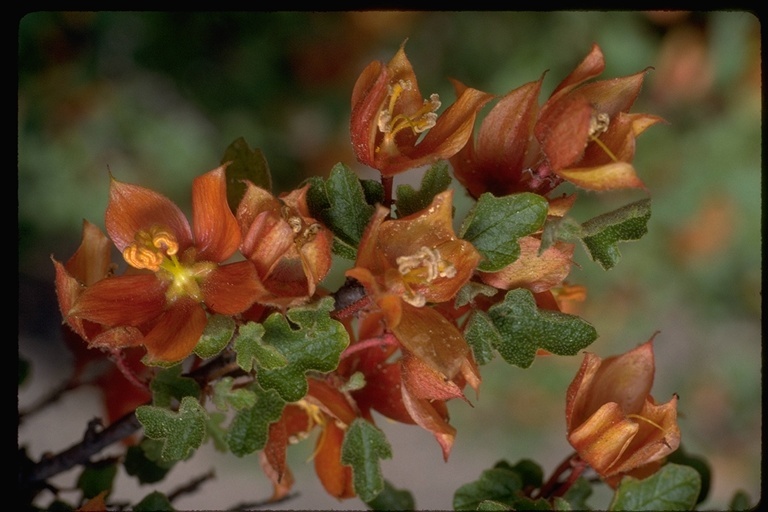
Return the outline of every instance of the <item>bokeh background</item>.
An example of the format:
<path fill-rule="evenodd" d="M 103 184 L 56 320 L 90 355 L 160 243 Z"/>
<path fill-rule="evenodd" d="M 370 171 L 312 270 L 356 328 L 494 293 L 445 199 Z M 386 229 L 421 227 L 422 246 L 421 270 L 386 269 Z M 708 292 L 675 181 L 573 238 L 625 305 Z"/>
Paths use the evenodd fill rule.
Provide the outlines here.
<path fill-rule="evenodd" d="M 702 509 L 722 510 L 738 488 L 748 492 L 754 504 L 760 498 L 762 457 L 761 236 L 761 21 L 750 12 L 428 12 L 359 12 L 183 13 L 145 12 L 34 12 L 19 20 L 18 80 L 19 357 L 31 363 L 31 380 L 19 388 L 19 409 L 27 408 L 68 375 L 72 359 L 61 344 L 50 257 L 66 260 L 78 246 L 84 217 L 102 227 L 110 172 L 119 179 L 154 188 L 188 209 L 192 178 L 217 166 L 225 147 L 240 136 L 264 152 L 272 169 L 275 192 L 287 191 L 309 175 L 324 175 L 338 162 L 346 162 L 367 178 L 375 175 L 355 164 L 349 142 L 349 98 L 356 76 L 372 59 L 388 60 L 404 40 L 423 93 L 439 92 L 445 105 L 454 98 L 448 77 L 499 95 L 545 74 L 545 95 L 598 43 L 606 56 L 605 79 L 653 67 L 633 111 L 659 114 L 669 123 L 652 127 L 640 137 L 635 165 L 654 199 L 648 233 L 641 241 L 621 245 L 622 262 L 606 273 L 578 249 L 571 282 L 588 286 L 588 297 L 577 312 L 595 325 L 601 337 L 588 349 L 603 356 L 624 352 L 659 332 L 655 341 L 657 368 L 653 395 L 662 402 L 678 392 L 683 446 L 689 453 L 706 458 L 712 467 L 711 492 Z M 412 491 L 420 509 L 450 509 L 453 492 L 499 460 L 535 459 L 548 474 L 570 451 L 565 439 L 564 394 L 582 359 L 578 356 L 540 358 L 525 371 L 496 360 L 482 368 L 484 382 L 478 399 L 450 405 L 458 436 L 450 460 L 445 464 L 433 436 L 419 428 L 380 421 L 392 444 L 394 457 L 382 463 L 385 479 Z M 205 447 L 190 461 L 179 464 L 157 488 L 166 493 L 212 468 L 217 475 L 195 494 L 182 496 L 173 504 L 181 510 L 222 509 L 267 498 L 271 489 L 254 456 L 239 459 Z M 18 439 L 34 458 L 66 448 L 80 438 L 88 420 L 102 413 L 97 390 L 82 387 L 20 424 Z M 324 494 L 310 464 L 312 439 L 290 452 L 298 496 L 273 508 L 362 508 L 358 499 L 339 502 Z M 581 221 L 645 196 L 643 191 L 602 194 L 582 192 L 574 216 Z M 122 476 L 114 498 L 136 500 L 152 491 Z M 598 492 L 590 502 L 596 508 L 606 507 L 608 494 Z M 326 283 L 338 287 L 344 261 Z M 64 487 L 78 475 L 72 470 L 56 480 Z M 395 185 L 421 178 L 417 172 L 396 178 Z"/>

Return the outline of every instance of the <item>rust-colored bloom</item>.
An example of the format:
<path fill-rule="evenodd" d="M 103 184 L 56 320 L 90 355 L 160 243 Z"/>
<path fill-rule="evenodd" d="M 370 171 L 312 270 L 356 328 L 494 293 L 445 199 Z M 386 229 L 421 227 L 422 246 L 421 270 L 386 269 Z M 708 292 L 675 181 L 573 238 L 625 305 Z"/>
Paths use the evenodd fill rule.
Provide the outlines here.
<path fill-rule="evenodd" d="M 315 292 L 317 286 L 330 270 L 332 259 L 331 255 L 332 233 L 310 216 L 306 198 L 309 185 L 305 186 L 279 198 L 275 197 L 269 192 L 248 182 L 245 194 L 238 207 L 236 216 L 242 233 L 241 252 L 253 262 L 264 290 L 256 299 L 258 303 L 286 308 L 306 302 Z"/>
<path fill-rule="evenodd" d="M 603 72 L 605 65 L 603 54 L 597 45 L 593 45 L 589 54 L 557 87 L 543 106 L 539 107 L 537 100 L 544 77 L 511 91 L 498 102 L 481 124 L 476 144 L 470 142 L 450 160 L 460 182 L 476 197 L 486 191 L 501 195 L 522 191 L 549 192 L 564 180 L 589 190 L 605 190 L 644 187 L 632 164 L 636 139 L 645 129 L 663 120 L 655 115 L 628 113 L 640 91 L 646 70 L 624 77 L 587 83 Z M 454 82 L 458 94 L 466 88 L 462 84 Z"/>
<path fill-rule="evenodd" d="M 180 209 L 168 198 L 147 188 L 111 180 L 109 205 L 106 214 L 106 225 L 109 236 L 128 264 L 132 273 L 102 279 L 85 288 L 65 313 L 68 324 L 75 326 L 84 321 L 95 323 L 108 331 L 123 330 L 131 335 L 91 338 L 85 330 L 81 333 L 91 346 L 118 348 L 140 344 L 145 346 L 150 360 L 165 362 L 177 362 L 191 353 L 207 322 L 207 311 L 229 315 L 240 313 L 252 304 L 259 289 L 255 269 L 249 261 L 221 264 L 236 252 L 240 243 L 240 234 L 236 219 L 227 205 L 225 176 L 223 166 L 194 179 L 192 190 L 194 231 Z"/>
<path fill-rule="evenodd" d="M 653 338 L 624 354 L 603 359 L 591 353 L 586 353 L 580 370 L 568 388 L 566 402 L 566 418 L 569 443 L 577 450 L 578 455 L 592 467 L 609 485 L 615 487 L 624 474 L 643 477 L 653 473 L 663 462 L 664 458 L 678 448 L 680 441 L 680 433 L 677 423 L 677 395 L 665 404 L 657 405 L 650 393 L 654 376 Z"/>
<path fill-rule="evenodd" d="M 382 175 L 390 177 L 406 170 L 449 158 L 462 148 L 470 137 L 477 112 L 485 103 L 492 99 L 492 95 L 470 88 L 464 89 L 455 102 L 441 115 L 436 114 L 442 103 L 436 93 L 425 100 L 419 90 L 415 74 L 405 53 L 403 44 L 389 63 L 374 61 L 362 72 L 355 85 L 352 93 L 351 140 L 358 161 L 380 171 Z"/>
<path fill-rule="evenodd" d="M 469 355 L 469 348 L 460 331 L 447 318 L 426 304 L 446 302 L 451 299 L 470 278 L 480 259 L 480 255 L 470 243 L 457 237 L 452 227 L 452 190 L 436 195 L 430 206 L 424 210 L 396 220 L 389 219 L 389 209 L 378 207 L 361 240 L 355 267 L 345 274 L 361 282 L 370 296 L 385 313 L 387 326 L 404 347 L 449 379 L 455 377 Z"/>

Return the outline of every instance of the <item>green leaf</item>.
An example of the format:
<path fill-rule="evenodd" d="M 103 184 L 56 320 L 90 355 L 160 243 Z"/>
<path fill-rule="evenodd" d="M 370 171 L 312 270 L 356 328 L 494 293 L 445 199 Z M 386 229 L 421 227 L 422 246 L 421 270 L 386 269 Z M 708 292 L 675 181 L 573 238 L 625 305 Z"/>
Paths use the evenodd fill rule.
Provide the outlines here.
<path fill-rule="evenodd" d="M 221 452 L 227 452 L 229 449 L 227 441 L 228 429 L 223 428 L 223 423 L 227 417 L 226 413 L 214 412 L 209 413 L 209 417 L 206 423 L 206 429 L 208 437 L 213 441 L 215 449 Z"/>
<path fill-rule="evenodd" d="M 471 314 L 466 326 L 464 334 L 467 342 L 471 348 L 476 361 L 480 366 L 488 363 L 494 358 L 494 348 L 503 345 L 503 338 L 501 334 L 495 326 L 492 319 L 484 312 L 479 310 L 475 310 Z"/>
<path fill-rule="evenodd" d="M 257 399 L 255 393 L 245 388 L 231 389 L 235 380 L 231 377 L 224 377 L 213 384 L 213 404 L 221 411 L 227 411 L 231 405 L 235 410 L 241 410 L 245 408 L 251 407 L 255 404 Z"/>
<path fill-rule="evenodd" d="M 697 505 L 707 498 L 709 492 L 711 479 L 711 468 L 707 461 L 703 458 L 691 455 L 684 450 L 682 444 L 677 449 L 667 457 L 667 462 L 682 465 L 689 466 L 695 469 L 701 477 L 701 489 L 696 501 Z"/>
<path fill-rule="evenodd" d="M 518 493 L 522 490 L 522 482 L 519 474 L 507 468 L 496 467 L 483 471 L 478 480 L 461 486 L 454 492 L 453 503 L 454 510 L 477 510 L 481 503 L 488 500 L 500 503 L 512 507 L 518 497 Z"/>
<path fill-rule="evenodd" d="M 627 476 L 622 479 L 616 491 L 609 507 L 610 511 L 628 510 L 659 511 L 693 510 L 701 488 L 701 479 L 698 472 L 691 467 L 674 464 L 667 464 L 654 474 L 642 480 Z"/>
<path fill-rule="evenodd" d="M 375 209 L 366 199 L 366 195 L 360 180 L 349 167 L 339 163 L 334 166 L 327 180 L 315 179 L 310 180 L 310 189 L 307 196 L 309 207 L 313 217 L 319 220 L 330 229 L 342 244 L 356 248 L 362 236 L 364 230 Z"/>
<path fill-rule="evenodd" d="M 513 510 L 512 506 L 493 500 L 484 500 L 478 504 L 476 510 L 481 511 L 500 511 Z"/>
<path fill-rule="evenodd" d="M 754 507 L 749 496 L 746 492 L 742 490 L 737 490 L 734 494 L 729 504 L 728 511 L 739 511 L 752 510 Z"/>
<path fill-rule="evenodd" d="M 367 204 L 374 205 L 383 203 L 384 199 L 384 191 L 383 186 L 379 180 L 361 179 L 359 180 L 363 190 L 365 198 Z"/>
<path fill-rule="evenodd" d="M 576 481 L 560 499 L 567 503 L 558 505 L 556 501 L 555 505 L 557 510 L 588 510 L 591 508 L 587 505 L 586 501 L 593 492 L 592 486 L 586 478 L 580 476 Z M 563 509 L 562 506 L 568 507 Z M 556 507 L 561 506 L 561 508 Z"/>
<path fill-rule="evenodd" d="M 287 364 L 287 360 L 285 356 L 278 351 L 275 347 L 268 344 L 263 341 L 263 337 L 265 330 L 262 325 L 254 322 L 248 322 L 240 327 L 234 342 L 234 349 L 237 355 L 236 360 L 239 367 L 248 373 L 254 368 L 273 369 L 281 368 Z"/>
<path fill-rule="evenodd" d="M 89 499 L 94 497 L 103 491 L 107 491 L 111 492 L 118 469 L 117 459 L 108 459 L 97 463 L 87 465 L 79 476 L 77 482 L 77 488 L 81 489 L 85 498 Z"/>
<path fill-rule="evenodd" d="M 137 504 L 131 509 L 135 512 L 173 512 L 177 510 L 173 508 L 169 499 L 163 494 L 157 491 L 154 491 L 147 495 Z"/>
<path fill-rule="evenodd" d="M 175 463 L 169 462 L 158 461 L 162 447 L 162 442 L 151 439 L 145 438 L 140 444 L 128 447 L 123 464 L 127 474 L 136 477 L 139 483 L 144 484 L 155 483 L 163 480 Z"/>
<path fill-rule="evenodd" d="M 534 360 L 538 347 L 557 355 L 574 355 L 594 341 L 598 337 L 594 327 L 580 317 L 555 311 L 538 309 L 532 293 L 525 289 L 515 289 L 508 292 L 503 301 L 490 307 L 486 314 L 475 311 L 465 330 L 465 337 L 471 346 L 477 347 L 483 358 L 487 357 L 487 343 L 491 344 L 500 354 L 505 361 L 523 368 L 529 367 Z"/>
<path fill-rule="evenodd" d="M 583 235 L 582 225 L 577 221 L 570 217 L 565 217 L 549 216 L 544 225 L 541 236 L 541 242 L 539 250 L 539 254 L 543 253 L 545 250 L 559 241 L 569 242 L 581 239 Z"/>
<path fill-rule="evenodd" d="M 362 418 L 357 418 L 349 426 L 345 433 L 342 445 L 341 462 L 352 467 L 353 475 L 353 486 L 360 499 L 367 503 L 372 501 L 384 488 L 384 480 L 381 473 L 379 459 L 388 459 L 392 457 L 391 447 L 383 432 L 375 426 Z"/>
<path fill-rule="evenodd" d="M 481 294 L 488 297 L 494 296 L 498 291 L 498 289 L 485 284 L 473 281 L 469 281 L 459 290 L 455 297 L 454 306 L 457 309 L 472 302 L 474 298 Z"/>
<path fill-rule="evenodd" d="M 651 199 L 643 199 L 589 220 L 582 224 L 582 232 L 581 239 L 592 259 L 598 263 L 606 270 L 611 268 L 617 264 L 621 256 L 618 246 L 618 242 L 637 240 L 647 233 L 647 223 L 651 215 Z"/>
<path fill-rule="evenodd" d="M 221 315 L 212 315 L 208 321 L 201 337 L 194 349 L 194 353 L 203 359 L 207 359 L 215 356 L 221 352 L 230 341 L 235 330 L 235 322 L 232 317 Z"/>
<path fill-rule="evenodd" d="M 512 194 L 498 198 L 487 192 L 482 194 L 465 219 L 459 231 L 460 237 L 470 242 L 484 257 L 477 269 L 484 272 L 496 272 L 514 262 L 519 257 L 520 249 L 517 239 L 535 232 L 542 227 L 546 219 L 548 208 L 548 202 L 544 197 L 531 193 Z"/>
<path fill-rule="evenodd" d="M 178 413 L 158 406 L 139 406 L 136 410 L 136 417 L 143 426 L 147 437 L 164 441 L 161 453 L 162 460 L 169 461 L 176 461 L 185 459 L 195 450 L 201 446 L 205 438 L 207 413 L 195 397 L 186 396 L 182 399 Z"/>
<path fill-rule="evenodd" d="M 264 338 L 265 342 L 273 346 L 278 347 L 289 363 L 281 368 L 262 368 L 257 374 L 257 378 L 263 389 L 275 389 L 286 402 L 298 401 L 307 393 L 308 387 L 305 374 L 310 371 L 328 373 L 337 367 L 340 355 L 349 342 L 349 336 L 343 325 L 329 316 L 335 304 L 332 297 L 325 297 L 311 305 L 289 309 L 285 316 L 279 313 L 273 313 L 262 323 L 265 329 Z"/>
<path fill-rule="evenodd" d="M 171 406 L 174 399 L 180 401 L 187 396 L 199 398 L 201 391 L 199 386 L 195 380 L 191 378 L 181 376 L 181 366 L 177 365 L 159 372 L 157 374 L 150 384 L 150 388 L 153 394 L 153 405 L 167 408 Z"/>
<path fill-rule="evenodd" d="M 235 212 L 246 190 L 246 186 L 243 180 L 247 180 L 256 185 L 271 192 L 272 183 L 270 170 L 266 159 L 260 149 L 251 149 L 243 137 L 236 139 L 225 151 L 220 163 L 231 162 L 225 171 L 227 186 L 227 198 L 230 209 Z"/>
<path fill-rule="evenodd" d="M 255 383 L 248 389 L 255 395 L 256 400 L 253 406 L 238 411 L 231 424 L 225 441 L 234 455 L 241 457 L 263 448 L 266 444 L 269 424 L 280 419 L 285 403 L 274 389 L 264 390 Z"/>
<path fill-rule="evenodd" d="M 404 511 L 415 510 L 415 502 L 411 493 L 407 490 L 400 490 L 394 487 L 390 482 L 385 479 L 383 490 L 372 500 L 366 503 L 373 510 L 379 510 Z"/>
<path fill-rule="evenodd" d="M 429 169 L 423 176 L 420 189 L 417 192 L 411 185 L 405 184 L 398 186 L 396 192 L 397 202 L 396 200 L 397 213 L 398 219 L 420 211 L 428 207 L 432 202 L 436 195 L 448 189 L 452 180 L 446 162 L 438 162 Z"/>
<path fill-rule="evenodd" d="M 543 480 L 543 470 L 539 464 L 529 459 L 522 459 L 513 466 L 511 466 L 505 461 L 501 461 L 496 464 L 495 467 L 509 469 L 517 473 L 521 479 L 521 483 L 523 487 L 531 487 L 536 488 L 541 487 Z"/>

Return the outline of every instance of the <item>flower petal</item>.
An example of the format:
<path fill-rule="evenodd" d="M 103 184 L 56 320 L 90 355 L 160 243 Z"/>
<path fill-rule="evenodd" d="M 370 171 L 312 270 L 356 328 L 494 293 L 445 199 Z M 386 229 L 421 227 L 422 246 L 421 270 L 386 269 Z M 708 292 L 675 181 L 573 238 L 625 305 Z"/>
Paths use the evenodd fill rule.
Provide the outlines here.
<path fill-rule="evenodd" d="M 106 326 L 139 326 L 156 317 L 164 310 L 166 303 L 165 292 L 167 288 L 167 282 L 163 282 L 153 274 L 140 274 L 111 277 L 97 282 L 83 291 L 67 315 L 76 318 L 88 320 Z"/>
<path fill-rule="evenodd" d="M 588 190 L 601 191 L 631 188 L 644 188 L 645 186 L 638 177 L 632 164 L 625 162 L 612 162 L 608 164 L 596 167 L 559 169 L 554 172 L 575 185 Z"/>
<path fill-rule="evenodd" d="M 198 342 L 207 323 L 207 314 L 199 304 L 189 299 L 180 299 L 158 317 L 158 321 L 144 339 L 143 343 L 147 349 L 149 363 L 158 362 L 177 362 L 189 356 Z"/>
<path fill-rule="evenodd" d="M 328 418 L 318 439 L 314 459 L 315 470 L 319 480 L 328 493 L 338 499 L 346 499 L 356 496 L 352 479 L 352 467 L 341 464 L 341 449 L 344 437 L 345 431 L 337 425 L 332 419 Z"/>
<path fill-rule="evenodd" d="M 269 293 L 259 279 L 256 269 L 250 261 L 241 261 L 217 267 L 205 280 L 202 284 L 203 295 L 207 306 L 216 313 L 227 315 L 235 315 L 244 311 L 259 299 L 267 297 Z"/>
<path fill-rule="evenodd" d="M 618 404 L 611 402 L 605 404 L 568 435 L 568 441 L 577 451 L 580 457 L 602 476 L 614 473 L 613 467 L 628 447 L 640 428 L 637 422 L 627 419 Z"/>
<path fill-rule="evenodd" d="M 150 189 L 121 182 L 111 177 L 109 202 L 106 212 L 105 224 L 107 232 L 117 248 L 122 252 L 127 246 L 134 242 L 135 236 L 139 230 L 146 230 L 154 226 L 162 226 L 170 230 L 179 244 L 179 252 L 183 252 L 187 248 L 192 245 L 192 233 L 188 221 L 182 211 L 168 198 Z"/>
<path fill-rule="evenodd" d="M 404 405 L 415 422 L 424 429 L 432 432 L 441 447 L 444 459 L 447 463 L 455 439 L 456 429 L 447 422 L 447 414 L 441 414 L 435 407 L 442 404 L 444 410 L 444 403 L 437 401 L 431 402 L 427 400 L 413 397 L 406 386 L 402 386 L 402 396 Z"/>
<path fill-rule="evenodd" d="M 195 242 L 198 252 L 197 259 L 217 262 L 222 262 L 234 254 L 240 244 L 240 230 L 236 219 L 229 207 L 227 199 L 226 186 L 225 166 L 221 166 L 194 179 L 192 189 L 193 224 L 195 236 Z"/>

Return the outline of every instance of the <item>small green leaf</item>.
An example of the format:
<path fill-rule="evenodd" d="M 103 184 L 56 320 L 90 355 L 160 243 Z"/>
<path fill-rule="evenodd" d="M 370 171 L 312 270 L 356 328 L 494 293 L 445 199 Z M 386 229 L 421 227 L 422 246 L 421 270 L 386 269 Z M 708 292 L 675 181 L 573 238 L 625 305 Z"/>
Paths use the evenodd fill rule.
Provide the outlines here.
<path fill-rule="evenodd" d="M 227 441 L 228 430 L 223 427 L 223 423 L 227 417 L 226 413 L 218 412 L 211 412 L 206 423 L 206 429 L 208 437 L 213 441 L 215 449 L 221 452 L 227 452 L 229 449 Z"/>
<path fill-rule="evenodd" d="M 367 421 L 361 418 L 356 418 L 350 425 L 346 431 L 342 445 L 341 462 L 352 467 L 353 475 L 353 486 L 360 499 L 367 503 L 373 501 L 379 493 L 383 491 L 385 485 L 380 466 L 380 459 L 388 459 L 392 457 L 391 447 L 383 432 Z"/>
<path fill-rule="evenodd" d="M 539 250 L 539 254 L 543 253 L 545 250 L 559 241 L 570 242 L 580 239 L 583 235 L 582 225 L 577 221 L 570 217 L 565 217 L 549 216 L 544 225 L 541 236 L 541 244 Z"/>
<path fill-rule="evenodd" d="M 411 493 L 407 490 L 400 490 L 394 487 L 390 482 L 385 479 L 383 490 L 372 500 L 366 503 L 373 510 L 377 510 L 406 511 L 415 510 L 415 502 Z"/>
<path fill-rule="evenodd" d="M 647 223 L 651 215 L 651 199 L 644 199 L 589 220 L 582 224 L 582 232 L 581 239 L 592 259 L 598 263 L 606 270 L 611 268 L 617 264 L 621 256 L 618 246 L 618 242 L 637 240 L 647 233 Z"/>
<path fill-rule="evenodd" d="M 273 313 L 262 323 L 265 329 L 264 341 L 273 346 L 278 347 L 289 363 L 281 368 L 262 368 L 257 374 L 258 381 L 264 389 L 275 389 L 286 402 L 298 401 L 306 394 L 308 387 L 305 374 L 310 371 L 328 373 L 337 367 L 340 355 L 349 342 L 349 336 L 343 325 L 329 316 L 335 304 L 332 297 L 325 297 L 314 304 L 290 309 L 285 316 L 279 313 Z"/>
<path fill-rule="evenodd" d="M 701 488 L 701 480 L 698 472 L 691 467 L 673 464 L 667 464 L 654 474 L 642 480 L 627 476 L 622 479 L 612 499 L 609 510 L 660 511 L 693 510 Z"/>
<path fill-rule="evenodd" d="M 512 506 L 493 500 L 484 500 L 478 504 L 476 510 L 481 511 L 500 511 L 513 510 Z"/>
<path fill-rule="evenodd" d="M 256 398 L 254 405 L 237 412 L 231 424 L 225 441 L 234 455 L 241 457 L 263 448 L 266 444 L 269 424 L 280 419 L 285 403 L 274 389 L 265 390 L 254 383 L 249 388 Z"/>
<path fill-rule="evenodd" d="M 443 162 L 438 162 L 429 169 L 423 176 L 420 189 L 417 192 L 411 185 L 405 184 L 398 186 L 396 194 L 397 198 L 396 204 L 398 219 L 420 211 L 428 207 L 432 202 L 436 195 L 448 189 L 452 180 L 449 172 L 447 163 Z"/>
<path fill-rule="evenodd" d="M 743 511 L 750 510 L 754 509 L 754 505 L 752 505 L 751 500 L 749 496 L 745 491 L 741 490 L 737 490 L 734 494 L 729 504 L 728 511 Z"/>
<path fill-rule="evenodd" d="M 235 322 L 232 317 L 221 315 L 212 315 L 209 319 L 198 343 L 194 349 L 194 353 L 203 359 L 207 359 L 215 356 L 221 352 L 230 341 L 235 330 Z"/>
<path fill-rule="evenodd" d="M 513 466 L 511 466 L 505 461 L 501 461 L 494 466 L 512 470 L 513 471 L 520 475 L 522 487 L 531 487 L 536 488 L 541 487 L 543 480 L 543 470 L 539 464 L 529 459 L 522 459 Z"/>
<path fill-rule="evenodd" d="M 471 315 L 466 325 L 464 334 L 467 342 L 471 348 L 476 361 L 480 366 L 488 363 L 494 358 L 494 348 L 503 344 L 503 338 L 497 328 L 494 326 L 493 321 L 484 311 L 476 310 L 471 313 Z"/>
<path fill-rule="evenodd" d="M 88 499 L 92 498 L 104 491 L 111 491 L 114 483 L 118 468 L 117 459 L 108 459 L 94 464 L 87 465 L 79 476 L 77 482 L 77 487 L 82 490 L 84 497 Z"/>
<path fill-rule="evenodd" d="M 555 311 L 537 309 L 533 294 L 527 289 L 515 289 L 508 292 L 503 301 L 490 307 L 486 314 L 475 311 L 465 331 L 465 336 L 472 347 L 477 347 L 483 358 L 487 358 L 487 347 L 485 343 L 490 342 L 493 346 L 508 363 L 524 368 L 530 367 L 539 347 L 557 355 L 574 355 L 594 341 L 598 337 L 594 327 L 580 317 Z"/>
<path fill-rule="evenodd" d="M 246 190 L 246 186 L 243 180 L 247 180 L 259 187 L 271 191 L 272 183 L 270 170 L 266 159 L 260 149 L 251 149 L 243 137 L 236 139 L 225 151 L 220 163 L 231 162 L 225 171 L 227 186 L 227 198 L 230 209 L 235 212 Z"/>
<path fill-rule="evenodd" d="M 546 219 L 548 208 L 548 202 L 544 197 L 531 193 L 518 193 L 498 198 L 487 192 L 482 194 L 465 219 L 459 232 L 460 237 L 470 242 L 484 257 L 477 269 L 484 272 L 496 272 L 514 262 L 519 257 L 520 249 L 517 239 L 535 232 L 542 227 Z"/>
<path fill-rule="evenodd" d="M 707 497 L 709 492 L 711 479 L 711 469 L 707 461 L 703 458 L 691 455 L 684 450 L 681 444 L 677 449 L 667 457 L 667 462 L 682 465 L 689 466 L 695 469 L 701 477 L 701 490 L 696 502 L 698 504 L 704 501 Z"/>
<path fill-rule="evenodd" d="M 494 296 L 498 291 L 498 289 L 485 284 L 473 281 L 469 281 L 459 290 L 455 297 L 454 306 L 457 309 L 465 305 L 470 303 L 479 295 L 490 297 Z"/>
<path fill-rule="evenodd" d="M 331 230 L 341 243 L 356 248 L 362 236 L 364 230 L 375 209 L 366 199 L 366 195 L 360 180 L 349 167 L 339 163 L 333 167 L 327 180 L 323 181 L 316 179 L 310 180 L 310 189 L 307 196 L 309 207 L 313 217 L 319 220 Z"/>
<path fill-rule="evenodd" d="M 189 396 L 199 398 L 201 390 L 195 379 L 181 376 L 181 366 L 177 365 L 159 372 L 157 374 L 150 384 L 150 388 L 153 394 L 153 405 L 167 408 L 171 406 L 174 400 L 181 401 L 185 396 Z"/>
<path fill-rule="evenodd" d="M 352 391 L 356 391 L 361 389 L 365 387 L 366 383 L 365 377 L 363 373 L 359 371 L 355 371 L 349 378 L 346 383 L 339 387 L 340 391 L 348 392 Z"/>
<path fill-rule="evenodd" d="M 278 351 L 275 347 L 268 344 L 263 341 L 263 337 L 265 330 L 262 325 L 254 322 L 248 322 L 240 327 L 234 342 L 234 349 L 237 355 L 236 362 L 244 371 L 249 372 L 254 368 L 271 369 L 281 368 L 287 364 L 287 360 L 285 356 Z"/>
<path fill-rule="evenodd" d="M 231 389 L 235 380 L 231 377 L 224 377 L 213 384 L 213 402 L 220 411 L 227 411 L 231 405 L 235 410 L 239 410 L 253 406 L 257 399 L 255 393 L 245 388 Z"/>
<path fill-rule="evenodd" d="M 375 205 L 378 203 L 383 203 L 384 199 L 384 191 L 383 186 L 380 181 L 368 179 L 359 179 L 364 193 L 366 203 L 370 205 Z"/>
<path fill-rule="evenodd" d="M 128 447 L 123 464 L 127 474 L 136 477 L 141 484 L 155 483 L 164 479 L 175 463 L 169 462 L 157 461 L 162 447 L 162 442 L 151 439 L 145 438 L 140 444 Z M 147 455 L 148 451 L 152 454 L 152 459 Z"/>
<path fill-rule="evenodd" d="M 593 491 L 591 485 L 587 479 L 583 477 L 579 477 L 576 481 L 560 499 L 567 502 L 561 506 L 567 506 L 567 508 L 555 508 L 558 510 L 589 510 L 592 508 L 587 505 L 586 501 L 591 495 Z"/>
<path fill-rule="evenodd" d="M 157 491 L 154 491 L 147 495 L 137 504 L 131 509 L 135 512 L 173 512 L 177 510 L 173 508 L 169 499 L 163 494 Z"/>
<path fill-rule="evenodd" d="M 165 441 L 161 453 L 162 460 L 169 461 L 176 461 L 185 459 L 195 450 L 201 446 L 205 438 L 207 414 L 196 398 L 185 396 L 182 400 L 178 412 L 174 412 L 162 407 L 154 406 L 139 406 L 135 413 L 138 420 L 144 427 L 146 436 L 151 438 Z"/>
<path fill-rule="evenodd" d="M 515 501 L 518 497 L 518 493 L 522 488 L 522 483 L 519 474 L 509 469 L 497 467 L 483 471 L 479 479 L 475 481 L 461 486 L 454 492 L 453 503 L 454 510 L 477 510 L 482 502 L 489 500 L 513 507 Z"/>

